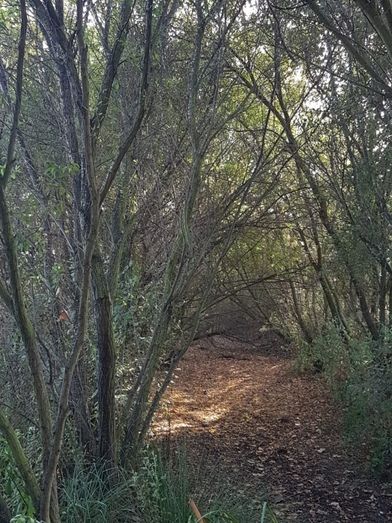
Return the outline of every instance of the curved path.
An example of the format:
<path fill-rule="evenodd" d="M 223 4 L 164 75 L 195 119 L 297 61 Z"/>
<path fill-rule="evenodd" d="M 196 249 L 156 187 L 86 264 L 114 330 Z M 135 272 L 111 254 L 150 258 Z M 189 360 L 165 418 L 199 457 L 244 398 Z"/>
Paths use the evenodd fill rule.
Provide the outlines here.
<path fill-rule="evenodd" d="M 222 337 L 191 348 L 177 370 L 175 380 L 168 392 L 153 430 L 156 438 L 175 444 L 184 441 L 196 459 L 202 453 L 208 457 L 202 466 L 209 467 L 211 463 L 231 478 L 231 482 L 251 498 L 260 497 L 263 489 L 268 488 L 266 496 L 281 522 L 316 523 L 375 523 L 392 522 L 392 489 L 390 484 L 379 484 L 370 478 L 352 456 L 348 455 L 341 438 L 341 425 L 340 416 L 320 376 L 299 376 L 293 369 L 293 362 L 276 340 L 266 340 L 257 346 L 236 342 Z"/>

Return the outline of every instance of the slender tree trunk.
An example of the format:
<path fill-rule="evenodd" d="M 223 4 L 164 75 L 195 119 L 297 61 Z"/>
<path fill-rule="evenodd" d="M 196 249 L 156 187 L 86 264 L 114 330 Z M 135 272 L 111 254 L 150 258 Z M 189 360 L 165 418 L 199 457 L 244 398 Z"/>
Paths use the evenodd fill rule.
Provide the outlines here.
<path fill-rule="evenodd" d="M 36 508 L 39 506 L 40 492 L 40 488 L 34 473 L 27 458 L 16 433 L 6 415 L 0 410 L 0 431 L 3 435 L 7 443 L 10 450 L 16 466 L 20 475 L 23 480 L 26 490 L 29 494 Z"/>
<path fill-rule="evenodd" d="M 94 432 L 90 421 L 91 417 L 86 391 L 87 387 L 86 382 L 86 368 L 84 355 L 82 354 L 75 371 L 72 381 L 70 396 L 70 405 L 80 445 L 82 449 L 90 458 L 96 456 L 96 444 Z"/>
<path fill-rule="evenodd" d="M 292 281 L 289 281 L 290 288 L 293 300 L 294 310 L 295 314 L 297 318 L 298 324 L 300 327 L 306 342 L 310 344 L 314 340 L 310 333 L 307 327 L 300 308 L 295 287 Z"/>
<path fill-rule="evenodd" d="M 30 319 L 27 313 L 19 270 L 15 240 L 10 221 L 9 211 L 3 188 L 0 184 L 0 212 L 2 232 L 7 254 L 13 298 L 15 314 L 22 336 L 26 350 L 32 375 L 37 402 L 41 429 L 44 456 L 44 461 L 47 459 L 51 441 L 51 408 L 47 389 L 44 377 L 44 373 L 41 358 L 37 344 L 36 336 Z"/>
<path fill-rule="evenodd" d="M 379 298 L 379 320 L 381 328 L 385 327 L 386 323 L 386 302 L 388 289 L 387 284 L 387 273 L 386 268 L 384 263 L 381 268 Z"/>
<path fill-rule="evenodd" d="M 115 385 L 116 355 L 113 331 L 112 299 L 106 276 L 104 272 L 103 261 L 101 256 L 96 248 L 93 258 L 93 279 L 94 303 L 97 331 L 97 344 L 98 354 L 97 375 L 98 407 L 99 416 L 98 425 L 98 448 L 99 456 L 109 464 L 115 465 L 117 460 L 116 455 L 115 410 Z"/>
<path fill-rule="evenodd" d="M 390 276 L 388 280 L 388 324 L 389 328 L 392 328 L 392 276 Z"/>
<path fill-rule="evenodd" d="M 56 478 L 56 473 L 62 447 L 66 421 L 69 411 L 68 405 L 73 376 L 85 343 L 88 320 L 89 301 L 92 258 L 98 234 L 99 224 L 99 194 L 97 186 L 91 131 L 90 104 L 87 49 L 84 38 L 83 0 L 77 0 L 77 36 L 80 59 L 80 69 L 82 89 L 81 108 L 80 106 L 83 132 L 84 165 L 88 184 L 90 202 L 88 223 L 89 227 L 83 259 L 80 298 L 77 319 L 77 330 L 72 353 L 65 369 L 59 401 L 56 421 L 53 433 L 53 439 L 47 464 L 44 470 L 43 485 L 43 492 L 41 500 L 40 516 L 43 521 L 49 522 L 51 518 L 52 491 Z"/>
<path fill-rule="evenodd" d="M 5 499 L 0 495 L 0 523 L 9 523 L 11 518 L 11 514 L 7 503 Z"/>

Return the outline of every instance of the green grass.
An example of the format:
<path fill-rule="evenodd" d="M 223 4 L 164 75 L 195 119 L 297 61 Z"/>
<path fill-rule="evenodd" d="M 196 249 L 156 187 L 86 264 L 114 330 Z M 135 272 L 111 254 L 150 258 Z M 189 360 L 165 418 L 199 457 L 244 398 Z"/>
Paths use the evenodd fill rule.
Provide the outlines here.
<path fill-rule="evenodd" d="M 86 469 L 78 465 L 62 485 L 61 494 L 62 520 L 66 523 L 196 523 L 196 519 L 190 508 L 189 500 L 193 499 L 200 511 L 209 523 L 276 523 L 266 503 L 256 510 L 256 501 L 244 493 L 239 493 L 228 483 L 226 475 L 219 475 L 218 471 L 206 472 L 201 465 L 191 467 L 184 451 L 180 450 L 167 457 L 157 450 L 148 449 L 144 453 L 140 467 L 137 472 L 111 472 L 95 466 Z"/>
<path fill-rule="evenodd" d="M 62 519 L 64 523 L 132 523 L 139 520 L 136 513 L 133 491 L 134 484 L 132 478 L 123 472 L 106 470 L 102 467 L 92 466 L 88 469 L 78 465 L 64 483 L 61 489 L 61 497 Z"/>
<path fill-rule="evenodd" d="M 202 464 L 211 463 L 207 456 L 199 457 L 197 464 L 192 464 L 183 449 L 172 452 L 170 456 L 163 456 L 161 452 L 149 449 L 144 456 L 143 464 L 137 476 L 136 482 L 139 499 L 138 505 L 142 508 L 143 520 L 150 523 L 195 522 L 196 520 L 189 506 L 189 499 L 193 499 L 202 515 L 208 519 L 208 523 L 250 523 L 259 522 L 261 509 L 256 508 L 262 500 L 254 500 L 250 493 L 240 492 L 231 484 L 226 473 L 216 469 L 207 468 Z M 271 511 L 265 507 L 264 522 L 271 521 Z"/>

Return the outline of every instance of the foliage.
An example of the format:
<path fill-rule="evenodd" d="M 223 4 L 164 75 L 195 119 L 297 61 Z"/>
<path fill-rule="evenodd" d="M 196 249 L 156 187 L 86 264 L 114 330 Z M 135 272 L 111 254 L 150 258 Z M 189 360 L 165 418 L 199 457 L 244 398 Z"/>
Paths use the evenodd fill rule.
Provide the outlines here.
<path fill-rule="evenodd" d="M 6 441 L 0 436 L 0 491 L 8 502 L 11 510 L 13 514 L 18 514 L 17 519 L 17 523 L 31 523 L 35 514 L 35 508 L 24 484 Z"/>
<path fill-rule="evenodd" d="M 331 386 L 347 405 L 351 428 L 375 450 L 374 465 L 381 469 L 390 459 L 390 346 L 388 330 L 392 323 L 392 254 L 391 85 L 392 23 L 387 2 L 280 2 L 204 1 L 122 0 L 66 3 L 47 0 L 23 0 L 0 8 L 0 286 L 1 357 L 0 376 L 4 403 L 23 415 L 15 419 L 24 444 L 19 469 L 28 468 L 41 489 L 40 518 L 59 523 L 55 483 L 75 456 L 84 454 L 120 467 L 137 462 L 152 420 L 176 365 L 194 339 L 232 308 L 235 318 L 242 312 L 258 335 L 265 324 L 306 343 L 311 359 L 321 365 Z M 150 456 L 143 466 L 152 501 L 151 518 L 165 516 L 159 460 Z M 15 510 L 23 495 L 10 492 L 25 490 L 7 452 L 3 456 L 2 487 Z M 96 470 L 91 478 L 65 486 L 71 497 L 84 491 L 86 511 L 103 518 L 92 493 L 101 492 Z M 29 452 L 27 435 L 33 426 L 39 427 L 40 458 Z M 185 516 L 185 491 L 176 494 Z M 237 327 L 231 317 L 217 325 Z M 29 502 L 19 512 L 29 514 Z"/>
<path fill-rule="evenodd" d="M 194 499 L 198 507 L 211 523 L 236 522 L 244 523 L 253 521 L 255 517 L 255 511 L 249 499 L 244 499 L 232 492 L 232 487 L 228 486 L 223 477 L 212 478 L 210 471 L 205 471 L 202 465 L 196 466 L 190 464 L 184 449 L 179 450 L 169 458 L 164 456 L 161 452 L 149 449 L 145 452 L 140 470 L 135 474 L 135 488 L 143 516 L 143 521 L 148 521 L 152 523 L 170 523 L 174 521 L 194 523 L 194 517 L 189 505 L 189 499 Z"/>
<path fill-rule="evenodd" d="M 144 518 L 153 523 L 167 523 L 172 520 L 187 521 L 191 514 L 188 503 L 190 489 L 188 476 L 185 462 L 183 458 L 176 463 L 181 466 L 174 468 L 170 465 L 166 468 L 162 456 L 155 451 L 150 450 L 145 452 L 140 469 L 135 475 L 135 485 L 141 510 Z"/>
<path fill-rule="evenodd" d="M 388 475 L 392 462 L 392 398 L 391 393 L 392 379 L 391 342 L 391 330 L 385 330 L 382 340 L 376 342 L 366 337 L 345 341 L 335 326 L 330 325 L 320 337 L 316 338 L 313 345 L 304 344 L 298 356 L 298 363 L 302 370 L 321 370 L 333 392 L 335 397 L 344 407 L 345 426 L 349 444 L 366 451 L 371 467 L 378 473 Z"/>
<path fill-rule="evenodd" d="M 162 453 L 151 448 L 145 450 L 140 467 L 137 472 L 131 474 L 124 472 L 111 472 L 96 466 L 84 468 L 80 465 L 76 465 L 70 476 L 63 482 L 61 502 L 64 523 L 89 522 L 130 522 L 147 521 L 151 523 L 170 523 L 174 521 L 194 523 L 194 516 L 189 505 L 189 498 L 195 498 L 199 507 L 204 507 L 204 514 L 210 523 L 246 523 L 254 520 L 255 512 L 250 506 L 249 500 L 237 499 L 233 493 L 224 489 L 221 478 L 215 485 L 221 484 L 221 491 L 207 492 L 211 479 L 202 474 L 194 468 L 188 466 L 185 451 L 180 451 L 171 459 L 164 458 Z M 271 513 L 265 504 L 263 512 L 271 517 Z"/>
<path fill-rule="evenodd" d="M 63 481 L 61 499 L 62 515 L 64 523 L 85 523 L 130 522 L 137 521 L 133 493 L 133 481 L 128 475 L 119 471 L 110 471 L 102 465 L 83 466 L 79 461 L 70 475 Z"/>

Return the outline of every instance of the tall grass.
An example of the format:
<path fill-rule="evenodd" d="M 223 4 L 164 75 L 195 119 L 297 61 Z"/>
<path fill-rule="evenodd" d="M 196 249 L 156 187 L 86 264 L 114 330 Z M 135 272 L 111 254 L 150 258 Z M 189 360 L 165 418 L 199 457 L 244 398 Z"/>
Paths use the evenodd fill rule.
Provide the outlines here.
<path fill-rule="evenodd" d="M 124 472 L 108 470 L 101 466 L 93 466 L 87 469 L 78 463 L 71 474 L 63 483 L 61 493 L 62 520 L 67 523 L 132 523 L 141 521 L 135 507 L 134 485 L 133 478 Z"/>
<path fill-rule="evenodd" d="M 64 483 L 61 490 L 62 520 L 67 523 L 197 523 L 188 501 L 194 499 L 201 513 L 209 523 L 275 523 L 270 510 L 264 504 L 262 516 L 261 510 L 256 510 L 253 500 L 245 497 L 229 487 L 224 477 L 212 477 L 199 466 L 192 467 L 183 450 L 174 453 L 169 457 L 164 457 L 160 451 L 149 449 L 144 453 L 140 468 L 131 474 L 124 472 L 109 472 L 101 467 L 92 467 L 87 470 L 79 465 L 75 467 L 74 471 Z"/>
<path fill-rule="evenodd" d="M 145 454 L 142 466 L 136 477 L 136 482 L 139 505 L 142 509 L 143 521 L 154 523 L 192 522 L 196 521 L 189 505 L 190 498 L 194 499 L 202 515 L 208 518 L 209 523 L 227 522 L 234 523 L 250 523 L 255 521 L 255 511 L 252 501 L 241 496 L 227 484 L 226 478 L 215 471 L 206 471 L 200 464 L 192 465 L 183 448 L 164 458 L 161 452 L 149 449 Z"/>

